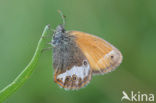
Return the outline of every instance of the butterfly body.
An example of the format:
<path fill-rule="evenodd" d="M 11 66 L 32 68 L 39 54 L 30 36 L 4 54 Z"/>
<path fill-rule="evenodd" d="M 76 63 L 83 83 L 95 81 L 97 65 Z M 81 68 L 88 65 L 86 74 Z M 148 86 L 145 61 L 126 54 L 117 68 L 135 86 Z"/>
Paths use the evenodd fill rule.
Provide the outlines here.
<path fill-rule="evenodd" d="M 54 81 L 62 87 L 66 89 L 78 89 L 83 87 L 88 84 L 91 79 L 93 73 L 94 74 L 102 74 L 107 73 L 115 69 L 121 63 L 122 59 L 122 55 L 118 49 L 117 49 L 112 45 L 106 41 L 100 38 L 87 33 L 76 31 L 67 31 L 65 30 L 63 25 L 59 25 L 54 33 L 53 39 L 51 43 L 53 46 L 53 59 L 54 77 Z"/>

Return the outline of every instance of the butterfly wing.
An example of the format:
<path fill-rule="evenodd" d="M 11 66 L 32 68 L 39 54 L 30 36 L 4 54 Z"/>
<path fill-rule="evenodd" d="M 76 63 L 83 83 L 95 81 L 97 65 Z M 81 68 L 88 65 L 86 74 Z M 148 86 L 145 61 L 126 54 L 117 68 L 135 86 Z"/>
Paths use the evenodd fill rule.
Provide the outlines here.
<path fill-rule="evenodd" d="M 73 90 L 82 88 L 83 87 L 88 84 L 91 79 L 91 72 L 89 64 L 85 64 L 84 66 L 84 64 L 80 66 L 74 66 L 68 70 L 67 70 L 63 73 L 58 73 L 55 69 L 54 77 L 54 81 L 62 87 L 68 90 L 71 89 Z"/>
<path fill-rule="evenodd" d="M 75 40 L 77 45 L 78 45 L 88 60 L 90 64 L 92 71 L 95 74 L 103 74 L 111 71 L 115 69 L 121 63 L 122 59 L 122 55 L 118 49 L 117 49 L 112 45 L 106 41 L 98 37 L 94 36 L 93 35 L 82 32 L 76 31 L 69 31 L 68 33 L 71 35 L 75 36 L 76 40 Z"/>
<path fill-rule="evenodd" d="M 66 89 L 78 89 L 88 84 L 91 79 L 92 74 L 91 73 L 90 65 L 88 61 L 82 52 L 76 45 L 76 44 L 73 39 L 75 38 L 71 37 L 66 37 L 66 38 L 68 40 L 64 41 L 61 42 L 65 42 L 60 45 L 57 45 L 57 46 L 53 48 L 53 58 L 54 76 L 54 81 L 62 87 Z"/>

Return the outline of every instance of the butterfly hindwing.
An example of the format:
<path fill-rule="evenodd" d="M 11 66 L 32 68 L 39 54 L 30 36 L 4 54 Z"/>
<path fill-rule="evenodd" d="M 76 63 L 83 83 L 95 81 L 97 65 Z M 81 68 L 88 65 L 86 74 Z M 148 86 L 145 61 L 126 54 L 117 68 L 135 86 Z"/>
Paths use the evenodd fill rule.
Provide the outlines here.
<path fill-rule="evenodd" d="M 85 56 L 76 44 L 74 40 L 75 38 L 71 36 L 70 38 L 69 36 L 67 42 L 64 43 L 53 48 L 53 60 L 54 74 L 54 81 L 62 87 L 66 89 L 78 89 L 89 83 L 89 82 L 91 79 L 92 74 L 91 73 L 90 65 L 86 57 Z"/>
<path fill-rule="evenodd" d="M 79 88 L 86 86 L 84 85 L 88 84 L 91 79 L 91 73 L 89 64 L 85 61 L 85 63 L 80 66 L 73 66 L 71 69 L 67 70 L 63 73 L 58 73 L 55 71 L 54 77 L 54 81 L 60 85 L 62 87 L 66 89 L 81 89 Z"/>
<path fill-rule="evenodd" d="M 89 62 L 93 73 L 96 74 L 103 74 L 109 72 L 113 70 L 121 63 L 122 59 L 122 55 L 118 49 L 117 49 L 112 45 L 106 41 L 98 37 L 94 36 L 93 35 L 82 32 L 76 31 L 71 31 L 67 32 L 71 35 L 73 35 L 76 39 L 75 38 L 76 43 L 82 51 L 86 57 Z"/>

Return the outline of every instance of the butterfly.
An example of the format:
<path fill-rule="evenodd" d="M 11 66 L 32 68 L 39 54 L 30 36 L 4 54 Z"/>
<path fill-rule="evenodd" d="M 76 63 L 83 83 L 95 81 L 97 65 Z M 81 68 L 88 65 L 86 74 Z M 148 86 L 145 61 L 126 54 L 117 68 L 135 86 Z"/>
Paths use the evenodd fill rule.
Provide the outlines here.
<path fill-rule="evenodd" d="M 64 27 L 65 23 L 64 16 L 61 11 L 60 13 L 63 20 L 63 24 L 57 26 L 55 31 L 54 32 L 53 37 L 51 42 L 53 49 L 53 60 L 54 76 L 54 80 L 59 86 L 64 88 L 68 90 L 74 90 L 79 89 L 83 87 L 89 83 L 92 77 L 92 75 L 97 74 L 104 74 L 112 71 L 119 66 L 122 61 L 122 55 L 120 51 L 111 44 L 108 42 L 99 37 L 92 35 L 91 34 L 78 31 L 66 31 Z"/>

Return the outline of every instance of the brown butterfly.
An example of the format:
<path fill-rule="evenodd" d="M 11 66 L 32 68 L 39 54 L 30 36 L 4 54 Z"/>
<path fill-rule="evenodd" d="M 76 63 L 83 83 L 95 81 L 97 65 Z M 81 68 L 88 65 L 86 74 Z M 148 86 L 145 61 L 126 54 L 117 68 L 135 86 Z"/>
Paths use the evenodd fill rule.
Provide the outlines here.
<path fill-rule="evenodd" d="M 122 61 L 122 55 L 120 51 L 112 45 L 106 41 L 96 36 L 86 33 L 78 31 L 66 31 L 64 28 L 65 23 L 63 15 L 61 11 L 60 13 L 63 19 L 63 23 L 62 25 L 58 25 L 55 31 L 54 30 L 53 38 L 51 43 L 53 47 L 53 67 L 55 72 L 54 73 L 54 80 L 57 84 L 66 89 L 79 89 L 83 87 L 89 83 L 93 74 L 104 74 L 110 72 L 116 68 Z"/>

